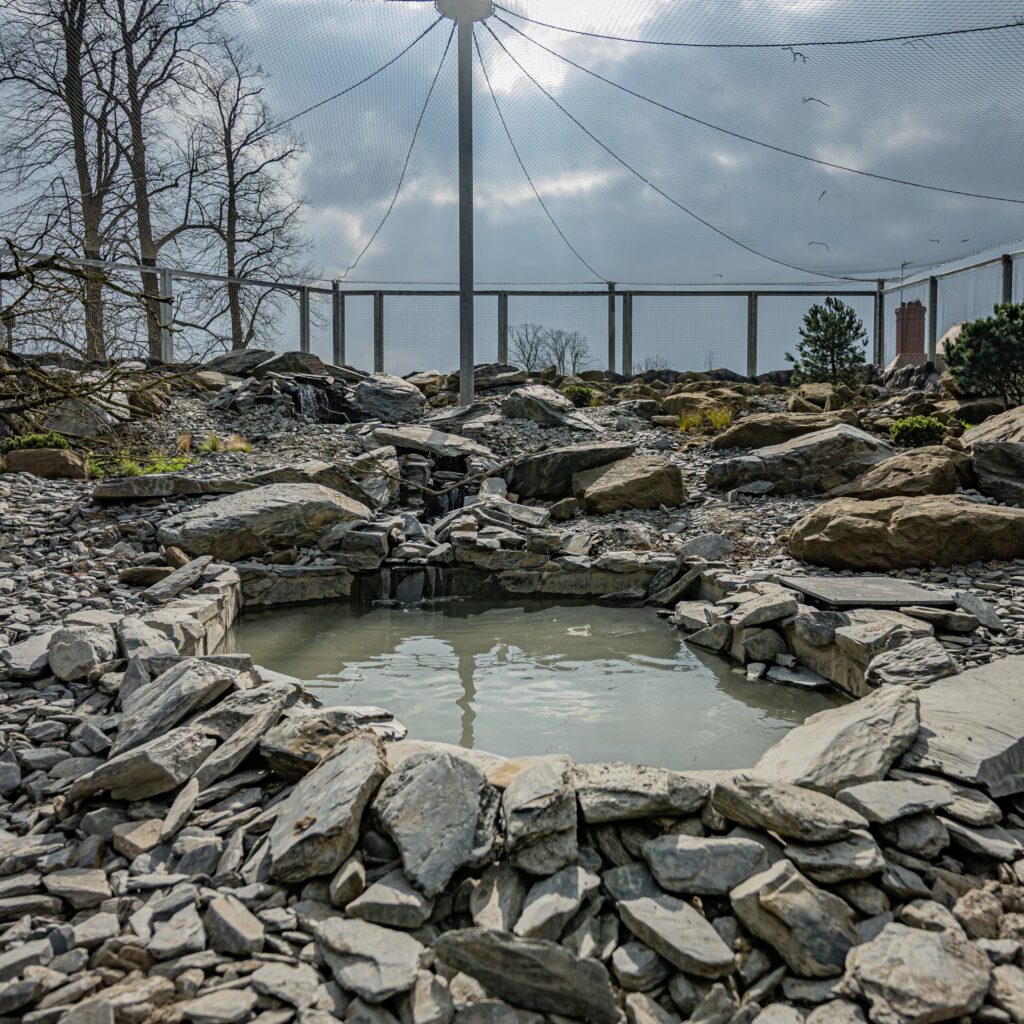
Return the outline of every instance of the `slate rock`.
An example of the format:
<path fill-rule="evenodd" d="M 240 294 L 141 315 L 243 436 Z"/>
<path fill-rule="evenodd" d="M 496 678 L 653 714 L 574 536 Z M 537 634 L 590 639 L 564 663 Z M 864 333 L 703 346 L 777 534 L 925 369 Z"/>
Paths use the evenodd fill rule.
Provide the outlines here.
<path fill-rule="evenodd" d="M 865 670 L 864 679 L 866 684 L 876 687 L 890 685 L 923 686 L 958 673 L 959 667 L 945 647 L 935 637 L 920 637 L 905 642 L 874 656 Z"/>
<path fill-rule="evenodd" d="M 428 920 L 433 910 L 434 902 L 412 886 L 401 869 L 395 869 L 374 882 L 346 906 L 346 916 L 385 926 L 412 930 L 418 928 Z"/>
<path fill-rule="evenodd" d="M 740 824 L 772 831 L 787 837 L 807 842 L 826 842 L 843 838 L 853 829 L 868 827 L 865 819 L 839 802 L 816 791 L 786 783 L 776 783 L 744 775 L 718 782 L 713 790 L 712 805 L 725 817 Z"/>
<path fill-rule="evenodd" d="M 415 755 L 401 763 L 382 785 L 374 803 L 375 815 L 401 851 L 404 870 L 410 881 L 429 897 L 435 896 L 445 888 L 455 872 L 470 863 L 478 854 L 478 846 L 485 842 L 489 849 L 490 841 L 478 835 L 481 815 L 481 798 L 487 785 L 480 770 L 465 760 L 444 752 Z"/>
<path fill-rule="evenodd" d="M 560 945 L 546 940 L 525 939 L 503 932 L 473 928 L 444 932 L 434 945 L 434 952 L 439 959 L 479 981 L 489 993 L 529 1010 L 556 1014 L 588 1021 L 594 1024 L 617 1024 L 619 1019 L 607 970 L 596 960 L 579 958 Z"/>
<path fill-rule="evenodd" d="M 217 745 L 217 740 L 192 726 L 180 726 L 112 758 L 79 780 L 72 786 L 71 795 L 76 798 L 107 788 L 114 799 L 140 800 L 171 791 L 186 781 L 199 767 Z"/>
<path fill-rule="evenodd" d="M 853 830 L 844 838 L 830 843 L 816 844 L 789 842 L 785 848 L 785 854 L 801 871 L 814 881 L 823 884 L 835 884 L 843 881 L 865 878 L 878 873 L 883 869 L 885 863 L 880 849 L 870 833 L 863 830 Z"/>
<path fill-rule="evenodd" d="M 742 883 L 730 895 L 730 902 L 736 915 L 751 934 L 776 950 L 793 973 L 810 978 L 831 977 L 842 973 L 848 953 L 859 941 L 853 912 L 842 899 L 814 885 L 789 860 L 782 860 Z"/>
<path fill-rule="evenodd" d="M 650 840 L 643 845 L 643 855 L 659 885 L 670 892 L 692 895 L 725 895 L 738 884 L 764 868 L 767 862 L 764 848 L 755 842 L 741 838 L 693 837 L 685 835 L 665 835 Z"/>
<path fill-rule="evenodd" d="M 295 882 L 335 872 L 352 852 L 358 839 L 363 812 L 387 774 L 386 760 L 382 744 L 374 735 L 364 731 L 343 739 L 319 765 L 299 782 L 281 805 L 269 835 L 270 869 L 272 877 L 280 881 Z"/>
<path fill-rule="evenodd" d="M 415 983 L 423 947 L 413 936 L 364 921 L 330 917 L 316 926 L 315 939 L 318 951 L 343 990 L 354 992 L 367 1002 L 378 1003 L 411 988 Z"/>
<path fill-rule="evenodd" d="M 89 625 L 70 625 L 51 634 L 49 639 L 48 654 L 50 670 L 62 681 L 93 680 L 99 677 L 118 656 L 116 637 L 112 628 L 104 624 Z"/>
<path fill-rule="evenodd" d="M 689 904 L 668 895 L 662 894 L 655 896 L 644 896 L 618 902 L 618 909 L 621 919 L 634 935 L 680 970 L 706 978 L 719 978 L 735 970 L 735 956 L 711 924 Z"/>
<path fill-rule="evenodd" d="M 881 780 L 896 761 L 917 738 L 919 723 L 919 695 L 907 689 L 894 687 L 882 689 L 858 701 L 811 715 L 762 755 L 754 769 L 758 776 L 813 789 L 829 794 L 863 783 Z"/>
<path fill-rule="evenodd" d="M 948 786 L 927 784 L 920 782 L 893 780 L 864 783 L 840 790 L 836 795 L 837 799 L 873 823 L 884 824 L 922 812 L 943 808 L 953 803 L 954 797 Z"/>
<path fill-rule="evenodd" d="M 246 956 L 262 952 L 265 940 L 265 929 L 263 923 L 235 896 L 229 894 L 211 899 L 204 916 L 204 923 L 210 948 L 220 953 L 238 956 Z"/>
<path fill-rule="evenodd" d="M 710 787 L 704 779 L 667 769 L 636 764 L 601 762 L 574 766 L 572 777 L 580 807 L 588 824 L 656 816 L 678 816 L 691 814 L 701 809 L 708 798 Z"/>
<path fill-rule="evenodd" d="M 588 896 L 600 886 L 599 876 L 577 864 L 567 866 L 533 885 L 526 896 L 521 914 L 512 929 L 516 935 L 526 938 L 557 940 L 568 922 L 579 910 Z"/>

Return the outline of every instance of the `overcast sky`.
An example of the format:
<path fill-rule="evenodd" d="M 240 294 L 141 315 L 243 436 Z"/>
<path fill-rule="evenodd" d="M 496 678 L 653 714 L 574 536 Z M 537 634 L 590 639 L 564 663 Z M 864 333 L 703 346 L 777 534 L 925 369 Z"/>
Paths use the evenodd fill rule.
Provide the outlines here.
<path fill-rule="evenodd" d="M 553 217 L 593 272 L 571 253 L 543 212 L 502 128 L 479 62 L 475 59 L 476 268 L 478 282 L 729 284 L 802 281 L 828 289 L 845 287 L 827 275 L 873 278 L 985 250 L 1024 236 L 1024 206 L 890 184 L 795 159 L 703 127 L 597 81 L 515 33 L 499 17 L 540 43 L 621 85 L 723 128 L 827 161 L 945 188 L 1022 199 L 1022 28 L 923 40 L 827 47 L 814 43 L 995 25 L 1017 18 L 1020 4 L 991 0 L 897 4 L 861 0 L 506 0 L 506 6 L 528 17 L 598 33 L 666 41 L 772 43 L 771 49 L 704 49 L 641 45 L 575 35 L 534 24 L 501 11 L 476 31 L 484 64 L 519 154 Z M 457 278 L 456 71 L 453 41 L 424 116 L 395 207 L 367 253 L 346 275 L 392 200 L 424 102 L 450 36 L 446 20 L 373 81 L 295 121 L 308 149 L 294 188 L 309 202 L 309 226 L 322 276 L 356 282 L 454 282 Z M 271 97 L 278 116 L 288 116 L 352 84 L 401 50 L 437 18 L 433 3 L 374 0 L 257 0 L 245 15 L 245 33 L 271 77 Z M 737 302 L 637 300 L 637 357 L 670 348 L 699 369 L 718 346 L 725 361 L 741 361 L 744 308 Z M 456 321 L 453 301 L 390 306 L 389 327 L 401 327 L 404 370 L 428 353 L 444 363 Z M 605 312 L 600 302 L 551 302 L 510 310 L 510 319 L 542 319 L 564 327 L 577 321 L 602 353 Z M 806 303 L 776 301 L 765 308 L 767 364 L 780 365 Z M 945 291 L 945 319 L 990 306 L 993 275 L 982 273 Z M 737 241 L 800 271 L 775 264 L 722 237 L 646 185 L 636 174 Z M 364 344 L 369 302 L 350 301 L 352 345 Z M 481 302 L 482 346 L 493 340 L 493 303 Z M 512 60 L 512 56 L 601 143 L 571 121 Z M 405 335 L 419 323 L 422 345 Z"/>

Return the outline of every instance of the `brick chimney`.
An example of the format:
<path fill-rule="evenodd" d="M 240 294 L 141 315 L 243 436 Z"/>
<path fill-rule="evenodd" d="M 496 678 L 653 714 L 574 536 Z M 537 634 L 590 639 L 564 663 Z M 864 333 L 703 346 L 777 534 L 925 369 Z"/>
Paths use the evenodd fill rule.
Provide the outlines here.
<path fill-rule="evenodd" d="M 896 311 L 896 356 L 922 356 L 922 361 L 925 354 L 925 334 L 926 308 L 918 299 L 900 305 Z"/>

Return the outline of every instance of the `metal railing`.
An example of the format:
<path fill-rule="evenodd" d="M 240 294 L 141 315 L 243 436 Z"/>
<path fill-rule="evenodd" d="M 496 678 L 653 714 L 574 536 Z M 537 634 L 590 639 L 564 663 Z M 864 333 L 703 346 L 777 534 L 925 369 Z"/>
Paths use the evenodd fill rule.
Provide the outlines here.
<path fill-rule="evenodd" d="M 971 274 L 985 273 L 977 315 L 989 312 L 997 302 L 1011 302 L 1024 281 L 1022 252 L 1004 254 L 967 266 L 897 282 L 877 281 L 874 288 L 797 288 L 781 285 L 738 288 L 686 288 L 618 287 L 615 282 L 588 288 L 485 288 L 475 291 L 477 300 L 488 300 L 497 307 L 493 330 L 476 330 L 477 362 L 485 361 L 484 352 L 494 352 L 499 362 L 509 362 L 510 306 L 535 309 L 555 299 L 573 303 L 571 319 L 585 320 L 593 326 L 589 340 L 605 355 L 604 366 L 628 374 L 636 369 L 635 349 L 637 320 L 645 325 L 645 345 L 660 316 L 665 335 L 702 301 L 716 312 L 696 318 L 714 341 L 708 357 L 720 351 L 726 333 L 731 336 L 734 353 L 716 363 L 750 376 L 784 365 L 777 343 L 769 356 L 764 334 L 776 338 L 791 331 L 795 342 L 799 311 L 793 312 L 795 300 L 819 301 L 830 294 L 859 304 L 871 339 L 872 360 L 884 366 L 891 351 L 891 323 L 897 296 L 920 296 L 928 308 L 927 351 L 932 360 L 948 314 L 940 315 L 946 286 Z M 174 362 L 176 338 L 185 332 L 175 318 L 175 284 L 192 281 L 284 292 L 296 300 L 298 316 L 298 349 L 312 352 L 313 299 L 329 300 L 329 315 L 317 321 L 329 323 L 328 339 L 317 346 L 332 363 L 350 362 L 348 318 L 356 302 L 373 304 L 368 329 L 370 348 L 361 359 L 375 372 L 383 372 L 388 361 L 393 364 L 398 345 L 389 345 L 389 311 L 400 308 L 397 300 L 459 299 L 457 288 L 384 288 L 232 277 L 180 268 L 67 258 L 67 262 L 112 272 L 154 274 L 158 281 L 162 358 Z M 692 362 L 694 343 L 687 338 L 688 354 Z"/>

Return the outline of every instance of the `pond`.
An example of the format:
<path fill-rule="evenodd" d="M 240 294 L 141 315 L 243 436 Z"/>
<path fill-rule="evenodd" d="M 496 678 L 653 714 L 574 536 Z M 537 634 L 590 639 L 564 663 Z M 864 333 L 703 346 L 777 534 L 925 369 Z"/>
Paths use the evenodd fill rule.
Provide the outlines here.
<path fill-rule="evenodd" d="M 626 760 L 680 769 L 751 767 L 765 750 L 810 714 L 838 704 L 836 695 L 807 692 L 767 682 L 750 682 L 726 659 L 696 651 L 682 642 L 679 632 L 647 608 L 622 608 L 560 600 L 450 601 L 408 607 L 374 606 L 335 602 L 243 614 L 220 650 L 248 652 L 257 664 L 301 678 L 325 705 L 372 704 L 385 707 L 407 726 L 411 738 L 441 741 L 507 755 L 568 753 L 578 761 Z"/>

